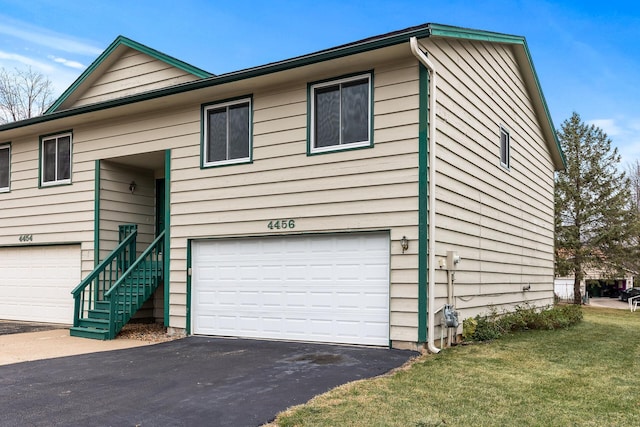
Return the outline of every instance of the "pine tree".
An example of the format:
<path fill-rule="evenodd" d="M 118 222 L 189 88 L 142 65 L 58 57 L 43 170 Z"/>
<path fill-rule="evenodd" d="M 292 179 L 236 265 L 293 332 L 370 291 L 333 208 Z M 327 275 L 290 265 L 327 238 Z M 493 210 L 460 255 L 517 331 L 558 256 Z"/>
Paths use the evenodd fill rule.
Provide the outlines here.
<path fill-rule="evenodd" d="M 635 210 L 632 205 L 630 180 L 618 169 L 620 158 L 617 148 L 612 147 L 612 142 L 600 128 L 583 123 L 578 113 L 573 113 L 572 117 L 564 121 L 558 134 L 561 145 L 566 157 L 567 169 L 556 174 L 555 185 L 555 217 L 556 275 L 574 275 L 574 302 L 579 305 L 582 300 L 580 285 L 588 268 L 596 268 L 613 277 L 623 267 L 637 224 Z"/>

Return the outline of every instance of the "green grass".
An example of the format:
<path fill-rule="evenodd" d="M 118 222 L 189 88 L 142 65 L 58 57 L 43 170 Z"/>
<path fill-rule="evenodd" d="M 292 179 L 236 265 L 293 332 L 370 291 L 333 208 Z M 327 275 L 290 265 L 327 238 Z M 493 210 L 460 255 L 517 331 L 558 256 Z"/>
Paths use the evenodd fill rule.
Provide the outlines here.
<path fill-rule="evenodd" d="M 301 426 L 401 426 L 405 427 L 452 426 L 640 426 L 640 312 L 632 313 L 623 310 L 584 308 L 584 322 L 570 328 L 552 331 L 530 331 L 510 334 L 494 342 L 459 346 L 434 355 L 422 355 L 409 367 L 388 376 L 346 384 L 279 415 L 274 424 L 282 427 Z"/>

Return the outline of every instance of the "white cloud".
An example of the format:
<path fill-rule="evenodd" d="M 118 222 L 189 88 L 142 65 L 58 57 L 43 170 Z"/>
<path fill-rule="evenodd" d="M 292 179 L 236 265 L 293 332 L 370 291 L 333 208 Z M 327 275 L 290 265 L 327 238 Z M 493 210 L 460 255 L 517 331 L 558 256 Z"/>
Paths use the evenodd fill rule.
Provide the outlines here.
<path fill-rule="evenodd" d="M 625 134 L 625 129 L 618 123 L 617 123 L 615 119 L 597 119 L 593 120 L 589 120 L 588 123 L 596 126 L 603 130 L 609 137 L 619 136 Z"/>
<path fill-rule="evenodd" d="M 93 56 L 98 56 L 103 50 L 88 43 L 77 40 L 67 35 L 61 34 L 4 16 L 0 14 L 0 34 L 8 35 L 31 43 L 61 51 L 80 55 Z"/>
<path fill-rule="evenodd" d="M 71 68 L 82 70 L 84 70 L 85 66 L 81 63 L 76 61 L 70 60 L 64 59 L 66 58 L 57 57 L 50 55 L 47 57 L 55 62 Z"/>
<path fill-rule="evenodd" d="M 640 159 L 640 118 L 636 117 L 633 118 L 621 117 L 616 118 L 588 120 L 587 123 L 592 124 L 602 129 L 612 141 L 612 145 L 618 148 L 621 158 L 621 164 L 624 165 L 632 163 Z"/>
<path fill-rule="evenodd" d="M 52 65 L 23 55 L 1 51 L 0 49 L 0 66 L 4 66 L 4 62 L 16 64 L 26 65 L 37 69 L 42 72 L 48 74 L 53 73 L 55 69 Z M 10 68 L 9 66 L 4 68 Z"/>

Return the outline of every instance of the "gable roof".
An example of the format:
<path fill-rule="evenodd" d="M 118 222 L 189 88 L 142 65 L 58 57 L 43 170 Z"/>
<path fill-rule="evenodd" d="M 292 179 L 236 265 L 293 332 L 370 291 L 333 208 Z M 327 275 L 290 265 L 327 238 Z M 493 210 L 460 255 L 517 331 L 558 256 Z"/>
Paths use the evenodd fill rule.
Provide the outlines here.
<path fill-rule="evenodd" d="M 513 47 L 526 83 L 530 89 L 534 107 L 551 154 L 556 170 L 560 170 L 566 168 L 566 160 L 562 151 L 532 60 L 531 55 L 524 37 L 437 24 L 428 23 L 358 41 L 281 61 L 216 76 L 210 74 L 123 37 L 119 37 L 76 81 L 47 112 L 45 115 L 7 124 L 0 126 L 0 132 L 58 119 L 116 107 L 215 86 L 283 71 L 409 42 L 411 37 L 421 38 L 432 37 L 463 39 L 505 44 Z M 160 60 L 170 60 L 187 67 L 194 73 L 198 70 L 204 78 L 189 83 L 185 83 L 89 105 L 66 109 L 57 109 L 100 65 L 119 44 L 145 50 L 155 55 L 161 55 Z"/>
<path fill-rule="evenodd" d="M 139 43 L 124 36 L 118 36 L 105 50 L 46 111 L 45 115 L 50 114 L 64 108 L 72 106 L 75 100 L 83 93 L 117 61 L 125 51 L 129 48 L 149 56 L 154 59 L 192 75 L 199 79 L 207 78 L 213 76 L 213 74 Z"/>

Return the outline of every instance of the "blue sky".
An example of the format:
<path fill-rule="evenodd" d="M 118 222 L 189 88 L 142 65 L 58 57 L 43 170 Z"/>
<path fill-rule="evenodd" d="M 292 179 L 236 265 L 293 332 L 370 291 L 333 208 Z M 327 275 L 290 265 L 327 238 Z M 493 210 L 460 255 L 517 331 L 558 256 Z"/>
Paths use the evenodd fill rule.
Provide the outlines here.
<path fill-rule="evenodd" d="M 30 66 L 54 81 L 57 96 L 120 34 L 211 72 L 218 74 L 285 59 L 396 30 L 429 22 L 525 36 L 556 128 L 576 110 L 586 122 L 597 124 L 606 132 L 620 150 L 625 164 L 640 158 L 640 3 L 625 1 L 560 1 L 528 0 L 354 1 L 350 0 L 286 1 L 127 0 L 92 1 L 80 0 L 0 0 L 0 66 L 9 69 Z"/>

